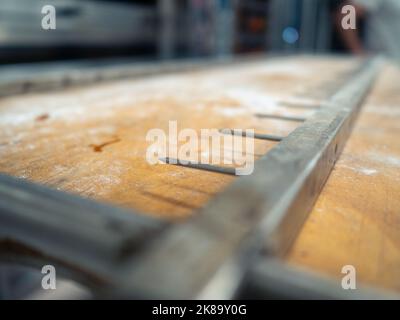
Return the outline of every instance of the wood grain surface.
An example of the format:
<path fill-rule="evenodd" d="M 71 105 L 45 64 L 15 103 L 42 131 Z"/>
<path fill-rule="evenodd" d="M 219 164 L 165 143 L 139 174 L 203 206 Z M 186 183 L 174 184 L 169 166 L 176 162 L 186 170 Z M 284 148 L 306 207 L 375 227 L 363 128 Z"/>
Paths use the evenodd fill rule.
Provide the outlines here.
<path fill-rule="evenodd" d="M 158 128 L 168 132 L 168 122 L 176 120 L 179 129 L 190 128 L 195 130 L 228 128 L 253 129 L 258 133 L 286 136 L 298 126 L 299 122 L 256 117 L 259 113 L 289 116 L 309 117 L 343 82 L 343 78 L 358 66 L 358 60 L 322 57 L 295 57 L 219 67 L 193 72 L 119 81 L 49 93 L 29 94 L 0 99 L 0 172 L 26 179 L 61 190 L 169 219 L 189 217 L 238 177 L 169 165 L 151 165 L 146 162 L 145 153 L 150 144 L 145 138 L 148 130 Z M 295 243 L 285 259 L 290 264 L 304 267 L 340 278 L 343 265 L 356 266 L 358 281 L 400 292 L 400 72 L 398 67 L 390 65 L 385 68 L 362 109 L 352 134 L 323 191 Z M 254 154 L 255 160 L 270 150 L 277 142 L 256 140 Z M 199 148 L 198 153 L 203 157 L 208 156 Z"/>
<path fill-rule="evenodd" d="M 296 241 L 286 258 L 290 264 L 298 265 L 340 278 L 345 275 L 340 273 L 344 265 L 353 265 L 356 269 L 357 281 L 393 290 L 400 291 L 400 93 L 400 69 L 394 66 L 386 66 L 362 109 L 352 134 L 340 158 L 330 176 L 314 208 Z"/>
<path fill-rule="evenodd" d="M 177 121 L 178 129 L 190 128 L 195 130 L 228 128 L 243 129 L 253 129 L 259 133 L 287 136 L 300 122 L 256 117 L 258 113 L 308 117 L 335 90 L 345 76 L 353 71 L 359 62 L 344 59 L 300 57 L 279 59 L 217 67 L 183 74 L 167 75 L 150 78 L 127 80 L 44 94 L 33 94 L 4 98 L 0 102 L 0 172 L 27 179 L 65 191 L 168 218 L 186 217 L 206 203 L 212 197 L 225 188 L 236 177 L 170 165 L 150 165 L 145 161 L 146 150 L 152 144 L 144 139 L 150 129 L 159 128 L 168 132 L 168 121 Z M 255 160 L 266 153 L 277 142 L 256 140 L 254 152 Z M 199 148 L 198 152 L 203 158 L 208 156 Z"/>

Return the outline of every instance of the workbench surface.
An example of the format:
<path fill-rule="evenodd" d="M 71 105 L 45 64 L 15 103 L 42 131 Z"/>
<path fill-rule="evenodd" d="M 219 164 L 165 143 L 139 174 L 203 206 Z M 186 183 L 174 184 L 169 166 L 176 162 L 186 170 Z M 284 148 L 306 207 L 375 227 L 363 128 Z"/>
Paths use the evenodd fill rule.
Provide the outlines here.
<path fill-rule="evenodd" d="M 309 116 L 335 86 L 334 80 L 352 70 L 358 63 L 340 59 L 313 59 L 305 57 L 301 59 L 274 59 L 267 61 L 239 64 L 233 66 L 212 68 L 201 71 L 122 81 L 53 93 L 21 95 L 0 100 L 0 172 L 30 180 L 69 192 L 168 218 L 176 218 L 188 216 L 203 205 L 236 177 L 168 165 L 149 165 L 145 158 L 147 148 L 153 143 L 146 141 L 146 135 L 150 129 L 159 128 L 168 133 L 169 121 L 177 121 L 178 129 L 193 128 L 199 133 L 201 129 L 254 129 L 258 133 L 286 136 L 301 123 L 255 117 L 256 113 Z M 255 140 L 255 159 L 259 158 L 274 146 L 277 142 Z M 210 156 L 201 151 L 199 142 L 199 153 L 203 157 Z"/>
<path fill-rule="evenodd" d="M 33 93 L 0 99 L 0 172 L 46 185 L 61 190 L 168 219 L 185 218 L 193 214 L 238 177 L 166 164 L 151 165 L 146 162 L 146 151 L 149 145 L 145 135 L 150 129 L 159 128 L 168 132 L 169 121 L 177 120 L 178 129 L 191 128 L 196 130 L 230 128 L 242 129 L 253 128 L 258 133 L 286 136 L 298 126 L 300 122 L 256 117 L 257 113 L 291 116 L 310 117 L 361 64 L 358 59 L 325 57 L 293 57 L 235 64 L 196 71 L 138 79 L 123 80 L 48 93 Z M 400 70 L 395 66 L 387 65 L 364 105 L 351 136 L 325 187 L 294 245 L 285 259 L 288 263 L 338 277 L 344 265 L 355 265 L 359 281 L 400 291 L 400 146 L 399 142 L 400 130 Z M 277 142 L 256 140 L 254 153 L 256 159 L 268 152 Z M 208 156 L 199 148 L 198 152 L 203 158 Z"/>

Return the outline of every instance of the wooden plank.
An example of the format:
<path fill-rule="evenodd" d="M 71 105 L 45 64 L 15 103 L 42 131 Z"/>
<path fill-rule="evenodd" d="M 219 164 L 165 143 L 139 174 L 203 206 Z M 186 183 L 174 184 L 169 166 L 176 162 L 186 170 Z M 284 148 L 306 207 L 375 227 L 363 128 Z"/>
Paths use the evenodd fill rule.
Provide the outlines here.
<path fill-rule="evenodd" d="M 306 57 L 301 59 L 274 59 L 270 61 L 239 64 L 233 66 L 155 78 L 129 80 L 54 93 L 36 94 L 5 98 L 0 101 L 0 172 L 37 182 L 61 190 L 168 218 L 185 217 L 205 204 L 236 178 L 186 168 L 161 165 L 151 166 L 146 162 L 145 156 L 149 143 L 144 139 L 149 129 L 158 128 L 168 132 L 168 120 L 177 120 L 179 128 L 206 129 L 235 128 L 239 129 L 254 128 L 256 133 L 286 136 L 300 124 L 288 121 L 256 118 L 253 114 L 262 111 L 280 115 L 305 116 L 312 114 L 313 110 L 292 108 L 279 104 L 287 102 L 297 104 L 317 104 L 324 100 L 320 97 L 313 97 L 314 88 L 319 88 L 325 83 L 328 88 L 333 74 L 339 77 L 353 68 L 350 61 L 330 59 L 312 60 Z M 259 158 L 274 146 L 276 142 L 256 140 L 255 145 L 255 158 Z M 327 74 L 320 74 L 320 68 L 326 68 Z"/>
<path fill-rule="evenodd" d="M 160 221 L 151 219 L 147 216 L 134 215 L 129 212 L 85 199 L 60 192 L 22 180 L 0 174 L 0 261 L 21 263 L 40 268 L 44 265 L 49 263 L 57 266 L 59 274 L 76 279 L 90 286 L 108 285 L 112 280 L 113 271 L 126 256 L 130 256 L 137 250 L 146 244 L 146 239 L 150 238 L 162 230 L 166 225 Z"/>

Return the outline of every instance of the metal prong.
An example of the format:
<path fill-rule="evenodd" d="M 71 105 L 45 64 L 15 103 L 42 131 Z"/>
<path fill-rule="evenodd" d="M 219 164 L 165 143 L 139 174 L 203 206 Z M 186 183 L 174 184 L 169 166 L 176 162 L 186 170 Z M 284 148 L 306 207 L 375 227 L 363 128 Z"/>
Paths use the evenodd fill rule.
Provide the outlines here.
<path fill-rule="evenodd" d="M 181 163 L 181 160 L 167 157 L 168 158 L 158 158 L 163 162 L 169 164 L 180 166 L 201 170 L 214 172 L 223 174 L 232 175 L 236 175 L 236 170 L 235 168 L 227 167 L 222 167 L 213 165 L 205 164 L 198 163 L 184 160 L 184 163 Z"/>
<path fill-rule="evenodd" d="M 275 119 L 279 120 L 292 121 L 303 122 L 307 120 L 307 119 L 303 117 L 287 116 L 278 115 L 270 114 L 255 114 L 256 117 L 263 118 Z"/>
<path fill-rule="evenodd" d="M 256 139 L 263 140 L 278 141 L 278 142 L 285 138 L 281 136 L 272 135 L 268 134 L 264 134 L 254 133 L 253 138 Z M 240 131 L 235 129 L 220 129 L 219 131 L 224 134 L 233 135 L 238 135 L 242 136 L 247 137 L 246 132 L 241 130 Z"/>
<path fill-rule="evenodd" d="M 321 106 L 322 105 L 314 104 L 307 104 L 301 103 L 287 102 L 283 101 L 279 103 L 279 106 L 284 107 L 296 109 L 306 109 L 315 110 L 320 108 Z"/>

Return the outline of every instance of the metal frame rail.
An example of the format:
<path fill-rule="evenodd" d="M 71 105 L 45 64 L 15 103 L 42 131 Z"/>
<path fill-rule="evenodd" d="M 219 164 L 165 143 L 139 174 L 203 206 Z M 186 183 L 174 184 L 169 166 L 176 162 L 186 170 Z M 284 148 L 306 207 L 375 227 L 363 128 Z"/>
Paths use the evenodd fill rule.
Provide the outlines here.
<path fill-rule="evenodd" d="M 282 298 L 399 298 L 394 293 L 379 291 L 367 287 L 352 291 L 341 290 L 339 282 L 316 274 L 310 274 L 287 265 L 280 259 L 290 246 L 307 217 L 344 146 L 361 105 L 379 71 L 382 61 L 376 58 L 365 63 L 318 111 L 255 163 L 255 172 L 250 176 L 240 177 L 197 214 L 183 222 L 171 224 L 135 212 L 127 211 L 0 174 L 0 260 L 39 266 L 51 263 L 57 267 L 58 272 L 92 288 L 97 297 L 211 299 L 284 297 Z"/>

